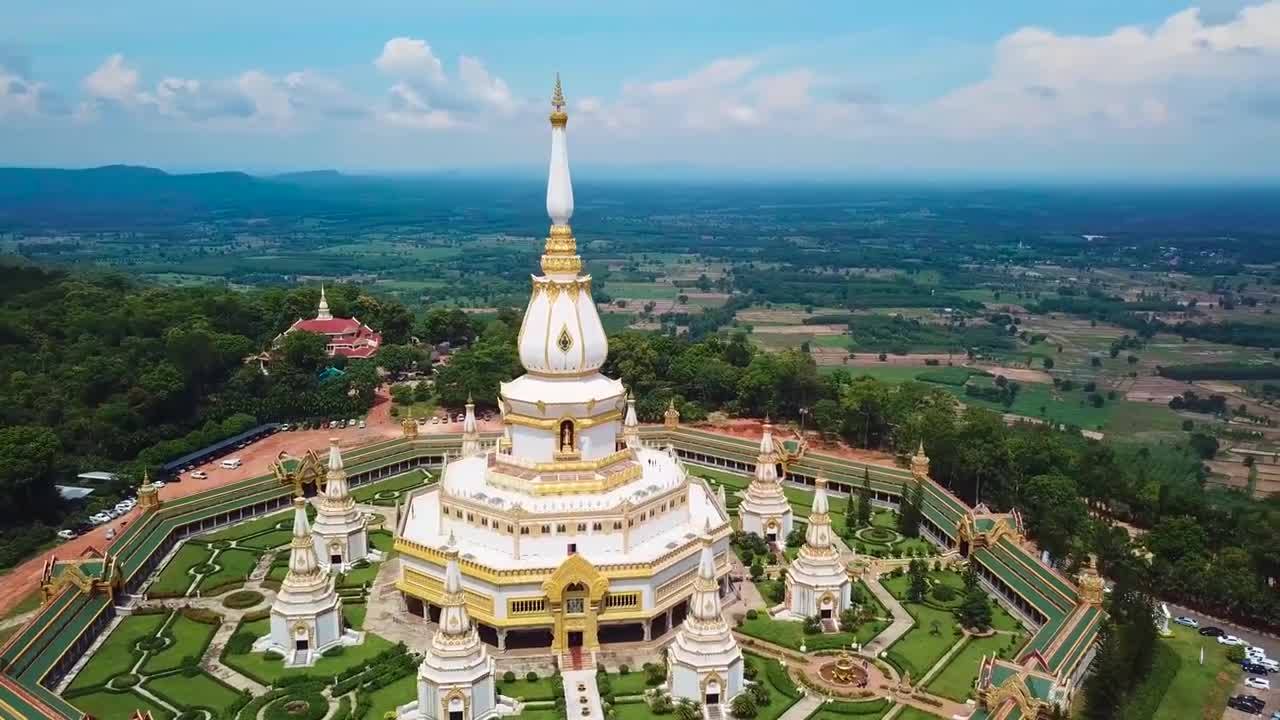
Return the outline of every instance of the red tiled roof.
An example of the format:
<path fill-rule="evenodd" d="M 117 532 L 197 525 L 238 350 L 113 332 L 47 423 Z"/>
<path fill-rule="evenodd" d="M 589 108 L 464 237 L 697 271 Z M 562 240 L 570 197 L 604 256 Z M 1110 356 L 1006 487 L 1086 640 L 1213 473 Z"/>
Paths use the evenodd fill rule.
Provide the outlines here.
<path fill-rule="evenodd" d="M 328 335 L 351 334 L 359 332 L 364 326 L 355 319 L 347 318 L 333 318 L 326 320 L 314 319 L 298 320 L 292 325 L 292 329 Z"/>

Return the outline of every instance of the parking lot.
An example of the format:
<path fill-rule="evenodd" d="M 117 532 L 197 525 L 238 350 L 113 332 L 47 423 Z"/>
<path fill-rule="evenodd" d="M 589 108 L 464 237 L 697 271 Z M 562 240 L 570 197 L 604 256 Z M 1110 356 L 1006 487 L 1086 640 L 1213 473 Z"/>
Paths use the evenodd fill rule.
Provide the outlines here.
<path fill-rule="evenodd" d="M 1251 645 L 1262 647 L 1270 659 L 1280 659 L 1280 642 L 1277 638 L 1230 623 L 1217 621 L 1191 610 L 1169 604 L 1169 611 L 1175 616 L 1186 616 L 1197 620 L 1202 627 L 1209 626 L 1219 627 L 1228 634 L 1237 636 Z M 1260 717 L 1269 719 L 1273 712 L 1280 711 L 1280 694 L 1275 686 L 1280 682 L 1280 673 L 1273 673 L 1264 677 L 1271 681 L 1272 687 L 1269 691 L 1246 687 L 1244 682 L 1251 675 L 1243 673 L 1230 693 L 1231 697 L 1243 694 L 1258 697 L 1266 703 L 1261 715 L 1255 715 L 1230 707 L 1224 708 L 1223 720 L 1256 720 Z M 1205 637 L 1206 641 L 1215 639 Z"/>

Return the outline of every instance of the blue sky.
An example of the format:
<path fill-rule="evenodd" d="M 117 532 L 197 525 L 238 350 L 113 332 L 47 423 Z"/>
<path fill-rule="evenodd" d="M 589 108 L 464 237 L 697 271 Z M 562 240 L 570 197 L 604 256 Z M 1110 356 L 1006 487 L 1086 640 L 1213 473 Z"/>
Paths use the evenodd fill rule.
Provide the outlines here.
<path fill-rule="evenodd" d="M 752 176 L 918 177 L 1275 178 L 1280 149 L 1280 0 L 1211 0 L 1197 5 L 1149 0 L 914 2 L 504 2 L 158 1 L 8 0 L 0 19 L 0 165 L 82 166 L 121 162 L 175 169 L 418 171 L 538 168 L 545 163 L 547 101 L 554 71 L 561 72 L 569 102 L 573 166 L 588 173 L 705 172 Z"/>

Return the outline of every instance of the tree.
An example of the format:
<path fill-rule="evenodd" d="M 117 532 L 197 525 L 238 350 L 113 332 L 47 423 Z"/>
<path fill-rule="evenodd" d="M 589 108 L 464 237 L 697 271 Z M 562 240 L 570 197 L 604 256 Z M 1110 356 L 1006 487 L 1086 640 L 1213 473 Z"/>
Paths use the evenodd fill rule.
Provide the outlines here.
<path fill-rule="evenodd" d="M 15 519 L 34 520 L 51 513 L 32 511 L 44 504 L 55 510 L 61 504 L 54 486 L 54 473 L 62 448 L 57 435 L 48 428 L 35 426 L 14 426 L 0 429 L 0 496 L 3 500 L 0 516 Z"/>
<path fill-rule="evenodd" d="M 975 586 L 966 589 L 963 601 L 957 608 L 955 612 L 957 619 L 965 627 L 980 632 L 984 632 L 990 628 L 992 620 L 992 609 L 990 600 L 982 590 Z"/>
<path fill-rule="evenodd" d="M 862 483 L 858 495 L 858 525 L 862 527 L 870 526 L 872 513 L 872 501 L 873 493 L 870 481 L 869 470 L 864 467 L 864 471 Z"/>
<path fill-rule="evenodd" d="M 1088 514 L 1076 482 L 1069 477 L 1059 474 L 1034 476 L 1021 487 L 1026 510 L 1025 517 L 1030 532 L 1044 550 L 1048 551 L 1055 561 L 1065 561 L 1074 539 L 1082 532 L 1088 521 Z"/>
<path fill-rule="evenodd" d="M 909 565 L 909 585 L 907 594 L 909 599 L 915 602 L 923 602 L 927 594 L 928 586 L 925 564 L 919 560 L 912 560 Z"/>
<path fill-rule="evenodd" d="M 292 370 L 302 373 L 315 373 L 327 364 L 326 350 L 328 341 L 326 336 L 316 333 L 296 331 L 285 335 L 281 343 L 280 351 L 281 361 L 286 365 L 285 372 Z"/>
<path fill-rule="evenodd" d="M 758 713 L 758 707 L 752 695 L 749 693 L 741 693 L 733 698 L 731 705 L 731 714 L 736 718 L 747 720 L 755 718 Z"/>

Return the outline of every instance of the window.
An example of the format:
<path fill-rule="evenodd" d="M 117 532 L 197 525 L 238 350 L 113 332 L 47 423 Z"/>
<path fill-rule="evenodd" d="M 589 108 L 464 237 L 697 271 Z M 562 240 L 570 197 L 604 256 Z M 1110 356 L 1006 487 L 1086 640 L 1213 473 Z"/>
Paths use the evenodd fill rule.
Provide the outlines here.
<path fill-rule="evenodd" d="M 474 514 L 472 513 L 467 513 L 466 518 L 468 522 L 474 522 Z"/>
<path fill-rule="evenodd" d="M 602 530 L 602 523 L 598 522 L 594 522 L 592 527 L 593 531 L 598 532 Z"/>
<path fill-rule="evenodd" d="M 621 530 L 622 528 L 622 522 L 620 521 L 615 521 L 613 524 L 613 529 L 616 530 Z"/>
<path fill-rule="evenodd" d="M 578 523 L 577 526 L 577 531 L 580 532 L 586 532 L 587 528 L 587 524 L 585 523 Z"/>
<path fill-rule="evenodd" d="M 576 554 L 576 543 L 569 543 L 567 546 L 567 553 L 570 555 Z"/>
<path fill-rule="evenodd" d="M 507 524 L 506 527 L 506 532 L 511 535 L 514 531 L 513 525 L 511 524 Z"/>
<path fill-rule="evenodd" d="M 523 526 L 520 529 L 520 535 L 528 535 L 530 531 L 531 530 L 527 527 Z"/>
<path fill-rule="evenodd" d="M 489 526 L 488 518 L 486 517 L 482 517 L 481 520 L 481 524 L 484 528 Z"/>
<path fill-rule="evenodd" d="M 565 524 L 557 524 L 556 529 L 557 533 L 566 533 L 567 529 Z"/>
<path fill-rule="evenodd" d="M 551 534 L 551 526 L 548 524 L 543 524 L 540 530 L 542 534 Z"/>

